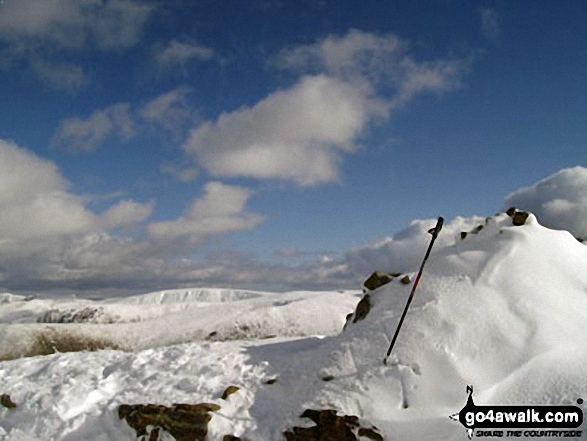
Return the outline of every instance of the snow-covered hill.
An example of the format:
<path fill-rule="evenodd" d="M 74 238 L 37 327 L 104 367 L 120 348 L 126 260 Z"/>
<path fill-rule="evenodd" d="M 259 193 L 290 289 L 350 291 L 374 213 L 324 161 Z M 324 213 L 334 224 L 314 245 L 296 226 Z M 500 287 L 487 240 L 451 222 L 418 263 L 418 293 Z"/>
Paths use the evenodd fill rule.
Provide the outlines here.
<path fill-rule="evenodd" d="M 464 428 L 447 417 L 465 405 L 465 385 L 474 384 L 476 404 L 574 404 L 587 394 L 587 248 L 566 232 L 550 230 L 539 225 L 532 214 L 523 226 L 512 226 L 512 219 L 504 214 L 489 218 L 481 230 L 435 253 L 429 262 L 388 364 L 381 363 L 412 286 L 395 280 L 371 293 L 371 308 L 366 318 L 340 331 L 346 315 L 360 299 L 355 292 L 269 294 L 265 293 L 173 291 L 98 304 L 109 314 L 118 314 L 118 324 L 40 324 L 32 319 L 48 309 L 65 307 L 52 303 L 41 309 L 39 300 L 14 299 L 0 305 L 1 343 L 13 352 L 39 327 L 55 326 L 72 332 L 100 335 L 136 351 L 106 351 L 59 354 L 0 362 L 0 384 L 19 406 L 15 409 L 0 409 L 0 439 L 15 440 L 117 441 L 137 439 L 133 430 L 117 418 L 116 410 L 121 403 L 216 403 L 222 407 L 211 415 L 208 439 L 217 440 L 230 433 L 248 440 L 270 441 L 283 439 L 283 430 L 305 424 L 299 416 L 305 408 L 334 409 L 372 423 L 387 440 L 466 440 Z M 226 401 L 219 398 L 229 384 L 241 388 Z M 173 345 L 181 337 L 190 342 Z M 140 321 L 128 323 L 135 313 Z M 269 340 L 253 339 L 277 334 Z M 257 323 L 262 332 L 251 332 Z M 87 308 L 89 304 L 83 301 L 78 307 Z"/>

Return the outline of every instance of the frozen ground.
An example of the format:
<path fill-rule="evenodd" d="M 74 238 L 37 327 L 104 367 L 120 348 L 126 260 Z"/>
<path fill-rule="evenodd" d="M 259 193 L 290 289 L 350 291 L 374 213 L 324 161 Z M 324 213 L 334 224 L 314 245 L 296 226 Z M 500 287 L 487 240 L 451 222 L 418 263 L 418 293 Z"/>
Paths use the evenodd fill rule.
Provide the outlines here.
<path fill-rule="evenodd" d="M 378 427 L 386 440 L 466 440 L 466 430 L 447 416 L 460 410 L 466 402 L 465 385 L 474 384 L 476 404 L 575 404 L 578 398 L 587 399 L 587 248 L 566 232 L 549 230 L 539 225 L 532 214 L 524 226 L 513 226 L 511 218 L 501 215 L 488 219 L 482 230 L 438 251 L 429 262 L 387 367 L 381 363 L 411 287 L 396 280 L 372 293 L 372 308 L 366 319 L 341 330 L 347 313 L 353 310 L 360 297 L 357 292 L 300 292 L 281 294 L 220 290 L 175 290 L 114 301 L 54 300 L 32 300 L 6 294 L 0 296 L 0 345 L 3 358 L 26 352 L 36 332 L 52 327 L 80 336 L 98 336 L 125 349 L 57 354 L 0 362 L 0 393 L 8 393 L 19 406 L 11 410 L 0 408 L 0 439 L 13 440 L 122 441 L 135 439 L 134 431 L 116 417 L 119 404 L 155 403 L 159 404 L 213 402 L 221 406 L 209 423 L 209 440 L 217 440 L 228 432 L 252 441 L 281 440 L 283 429 L 303 424 L 298 415 L 306 408 L 331 408 L 358 416 Z M 219 399 L 223 390 L 231 384 L 241 388 L 226 401 Z M 47 322 L 72 321 L 77 323 L 37 323 L 38 319 Z M 277 378 L 276 384 L 266 385 L 265 380 Z"/>

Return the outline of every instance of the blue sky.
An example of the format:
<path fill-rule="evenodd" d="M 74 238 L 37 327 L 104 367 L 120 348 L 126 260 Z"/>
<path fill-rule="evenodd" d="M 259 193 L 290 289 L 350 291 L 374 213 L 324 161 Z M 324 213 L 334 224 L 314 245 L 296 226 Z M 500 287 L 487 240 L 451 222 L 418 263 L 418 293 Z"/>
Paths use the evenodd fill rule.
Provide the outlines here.
<path fill-rule="evenodd" d="M 543 214 L 550 224 L 583 236 L 583 225 L 556 222 L 554 212 L 568 219 L 586 209 L 582 193 L 585 171 L 587 96 L 587 7 L 584 2 L 508 1 L 481 2 L 445 1 L 378 2 L 372 1 L 259 1 L 7 0 L 0 7 L 0 164 L 0 189 L 5 195 L 0 222 L 0 288 L 16 291 L 130 291 L 189 285 L 261 287 L 268 274 L 279 274 L 283 283 L 271 282 L 274 289 L 355 287 L 369 267 L 348 262 L 362 248 L 381 251 L 381 241 L 408 226 L 413 219 L 487 215 L 504 208 L 506 196 L 519 189 L 530 189 L 516 200 Z M 541 199 L 542 179 L 561 180 L 560 191 Z"/>

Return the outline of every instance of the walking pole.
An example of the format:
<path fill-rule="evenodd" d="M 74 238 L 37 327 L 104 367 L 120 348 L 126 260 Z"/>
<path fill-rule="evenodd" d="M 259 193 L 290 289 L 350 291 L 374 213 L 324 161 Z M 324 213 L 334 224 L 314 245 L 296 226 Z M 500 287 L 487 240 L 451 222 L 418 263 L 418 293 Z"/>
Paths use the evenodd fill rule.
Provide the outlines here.
<path fill-rule="evenodd" d="M 409 307 L 422 274 L 423 269 L 429 256 L 434 243 L 438 235 L 442 228 L 443 224 L 443 218 L 439 216 L 436 226 L 428 231 L 432 235 L 432 239 L 413 285 L 411 292 L 395 333 L 388 350 L 386 356 L 383 361 L 384 365 L 387 365 L 387 360 L 390 355 Z"/>

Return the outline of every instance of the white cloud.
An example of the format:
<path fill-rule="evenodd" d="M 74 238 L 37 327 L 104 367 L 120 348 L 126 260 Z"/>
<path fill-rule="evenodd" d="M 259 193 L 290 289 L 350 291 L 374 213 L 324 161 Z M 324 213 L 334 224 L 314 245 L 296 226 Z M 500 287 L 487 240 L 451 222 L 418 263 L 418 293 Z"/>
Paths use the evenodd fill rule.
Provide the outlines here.
<path fill-rule="evenodd" d="M 354 141 L 372 119 L 385 114 L 386 108 L 382 102 L 347 83 L 325 76 L 306 76 L 290 89 L 275 92 L 251 107 L 244 107 L 236 111 L 222 114 L 214 123 L 206 122 L 194 130 L 184 147 L 188 153 L 194 155 L 198 163 L 216 176 L 290 179 L 302 185 L 312 185 L 336 180 L 342 152 L 353 152 L 356 148 Z"/>
<path fill-rule="evenodd" d="M 3 2 L 0 14 L 0 42 L 3 47 L 2 58 L 10 61 L 3 66 L 8 67 L 16 61 L 27 61 L 41 79 L 49 85 L 58 89 L 70 89 L 85 86 L 88 82 L 88 78 L 79 66 L 56 61 L 64 51 L 68 54 L 77 51 L 93 48 L 105 51 L 120 50 L 131 47 L 138 43 L 148 20 L 154 10 L 152 5 L 136 0 L 12 0 Z"/>
<path fill-rule="evenodd" d="M 489 8 L 483 8 L 481 11 L 482 26 L 482 30 L 486 37 L 493 39 L 497 38 L 501 31 L 498 19 L 497 14 L 493 9 Z"/>
<path fill-rule="evenodd" d="M 235 111 L 222 113 L 215 121 L 207 121 L 194 129 L 184 147 L 202 167 L 215 176 L 289 180 L 305 186 L 335 181 L 340 177 L 340 165 L 346 153 L 355 152 L 357 141 L 375 121 L 389 117 L 390 110 L 406 103 L 416 94 L 428 91 L 440 93 L 458 87 L 467 63 L 457 60 L 438 60 L 418 62 L 407 54 L 407 45 L 393 35 L 379 36 L 358 31 L 351 31 L 343 37 L 331 36 L 315 44 L 302 46 L 281 52 L 274 64 L 306 73 L 290 88 L 272 93 L 252 106 L 245 106 Z"/>
<path fill-rule="evenodd" d="M 392 272 L 411 272 L 416 271 L 420 265 L 431 238 L 427 231 L 436 225 L 436 219 L 413 220 L 408 227 L 391 237 L 384 238 L 369 246 L 358 247 L 347 252 L 343 259 L 333 261 L 330 265 L 341 268 L 342 272 L 347 272 L 359 279 L 363 279 L 375 270 L 380 270 Z M 457 217 L 444 224 L 441 234 L 437 238 L 433 252 L 437 252 L 443 248 L 454 244 L 460 240 L 460 232 L 467 232 L 484 223 L 484 218 L 477 216 L 471 217 Z"/>
<path fill-rule="evenodd" d="M 153 202 L 143 204 L 130 200 L 121 200 L 116 204 L 108 208 L 105 212 L 100 215 L 100 225 L 107 230 L 114 227 L 137 224 L 151 216 L 154 206 Z"/>
<path fill-rule="evenodd" d="M 189 90 L 188 88 L 178 88 L 169 92 L 162 94 L 145 104 L 140 110 L 140 114 L 143 119 L 149 123 L 163 128 L 171 133 L 176 140 L 183 138 L 189 123 L 194 123 L 195 115 L 188 102 L 187 97 Z"/>
<path fill-rule="evenodd" d="M 546 178 L 539 181 L 531 186 L 519 189 L 507 195 L 505 202 L 507 206 L 515 206 L 520 209 L 532 211 L 537 217 L 540 223 L 550 228 L 567 230 L 577 237 L 587 238 L 587 167 L 576 166 L 571 168 L 563 169 Z"/>
<path fill-rule="evenodd" d="M 65 48 L 82 47 L 91 44 L 101 49 L 109 49 L 132 46 L 137 43 L 147 20 L 153 11 L 153 7 L 142 2 L 131 0 L 112 0 L 108 1 L 94 0 L 20 0 L 4 2 L 0 16 L 0 38 L 12 42 L 26 43 L 35 46 L 57 46 Z"/>
<path fill-rule="evenodd" d="M 107 210 L 104 215 L 97 215 L 85 206 L 85 199 L 68 191 L 69 183 L 60 173 L 55 164 L 40 157 L 9 142 L 0 140 L 0 240 L 17 240 L 45 237 L 54 237 L 90 233 L 105 227 L 111 228 L 136 222 L 143 219 L 150 214 L 151 204 L 144 205 L 131 201 L 123 201 Z"/>
<path fill-rule="evenodd" d="M 148 228 L 152 237 L 160 239 L 171 239 L 188 236 L 197 239 L 202 239 L 210 235 L 236 231 L 249 230 L 260 224 L 265 219 L 260 214 L 245 212 L 245 206 L 252 193 L 250 189 L 223 184 L 219 182 L 209 182 L 204 189 L 204 196 L 194 200 L 179 219 L 168 221 L 152 223 Z"/>
<path fill-rule="evenodd" d="M 468 63 L 462 60 L 438 60 L 418 61 L 410 55 L 408 43 L 391 34 L 377 35 L 357 30 L 351 30 L 344 36 L 331 35 L 316 43 L 283 50 L 278 56 L 275 63 L 278 67 L 299 70 L 306 72 L 324 72 L 331 76 L 368 88 L 381 89 L 382 93 L 392 91 L 393 97 L 389 97 L 397 104 L 406 103 L 414 94 L 426 91 L 443 92 L 460 87 L 462 75 L 466 69 Z"/>
<path fill-rule="evenodd" d="M 165 47 L 159 49 L 155 55 L 156 62 L 161 66 L 167 68 L 181 66 L 185 66 L 189 61 L 196 60 L 208 60 L 214 57 L 214 51 L 207 47 L 198 44 L 194 42 L 184 42 L 173 40 Z"/>
<path fill-rule="evenodd" d="M 52 145 L 57 146 L 72 151 L 90 151 L 94 150 L 108 137 L 114 135 L 127 140 L 131 138 L 135 133 L 135 125 L 130 110 L 130 105 L 126 103 L 120 103 L 95 112 L 86 119 L 82 119 L 76 117 L 63 120 L 52 139 Z"/>
<path fill-rule="evenodd" d="M 33 69 L 40 78 L 55 89 L 70 90 L 78 89 L 88 84 L 89 79 L 80 66 L 64 63 L 53 62 L 37 57 L 32 57 L 30 61 Z"/>

